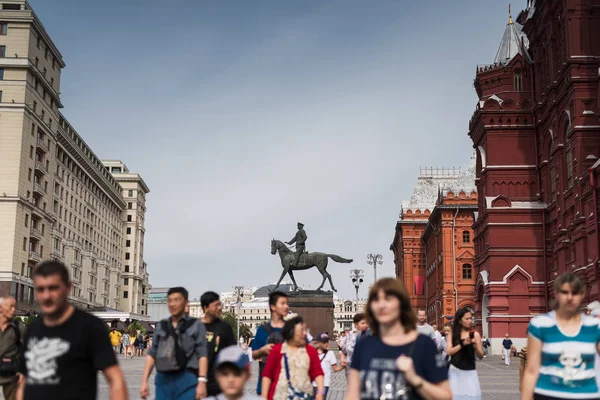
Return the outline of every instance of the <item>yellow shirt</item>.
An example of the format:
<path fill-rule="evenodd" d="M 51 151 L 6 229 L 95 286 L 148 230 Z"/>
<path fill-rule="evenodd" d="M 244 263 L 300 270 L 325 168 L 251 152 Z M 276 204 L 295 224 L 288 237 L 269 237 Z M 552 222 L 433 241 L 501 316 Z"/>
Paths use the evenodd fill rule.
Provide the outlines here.
<path fill-rule="evenodd" d="M 119 346 L 121 342 L 121 333 L 118 331 L 111 331 L 109 334 L 109 336 L 111 343 L 112 346 Z"/>

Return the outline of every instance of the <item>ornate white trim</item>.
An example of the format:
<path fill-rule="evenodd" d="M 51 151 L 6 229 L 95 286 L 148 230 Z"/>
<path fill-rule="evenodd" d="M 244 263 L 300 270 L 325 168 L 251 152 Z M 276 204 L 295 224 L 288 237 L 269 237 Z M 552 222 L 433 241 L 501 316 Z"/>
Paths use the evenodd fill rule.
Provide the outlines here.
<path fill-rule="evenodd" d="M 541 285 L 546 284 L 542 281 L 534 281 L 532 275 L 528 273 L 525 269 L 523 269 L 520 265 L 516 264 L 508 273 L 504 275 L 502 281 L 490 281 L 489 284 L 492 285 L 492 284 L 497 285 L 504 285 L 508 283 L 508 278 L 512 275 L 518 270 L 520 270 L 523 274 L 527 276 L 532 284 L 537 285 Z"/>

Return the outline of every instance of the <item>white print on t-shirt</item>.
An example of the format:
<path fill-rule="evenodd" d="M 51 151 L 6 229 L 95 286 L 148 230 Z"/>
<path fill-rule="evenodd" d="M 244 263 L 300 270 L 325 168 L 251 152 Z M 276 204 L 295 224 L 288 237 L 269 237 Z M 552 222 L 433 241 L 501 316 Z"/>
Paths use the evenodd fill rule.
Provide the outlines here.
<path fill-rule="evenodd" d="M 398 373 L 394 359 L 380 359 L 374 358 L 370 360 L 369 370 L 365 371 L 360 371 L 360 377 L 364 388 L 361 394 L 361 398 L 394 399 L 402 399 L 407 398 L 407 386 L 402 374 Z"/>
<path fill-rule="evenodd" d="M 596 376 L 596 371 L 593 369 L 587 369 L 585 363 L 582 358 L 581 353 L 575 351 L 565 350 L 559 357 L 559 361 L 563 367 L 551 366 L 544 366 L 540 368 L 540 373 L 546 375 L 551 375 L 556 380 L 562 379 L 563 384 L 570 387 L 575 387 L 581 384 L 581 382 Z"/>
<path fill-rule="evenodd" d="M 45 337 L 41 339 L 33 338 L 29 340 L 25 355 L 27 371 L 27 385 L 42 385 L 46 384 L 56 385 L 60 383 L 60 376 L 57 375 L 57 358 L 69 351 L 70 343 L 60 338 L 49 338 Z"/>

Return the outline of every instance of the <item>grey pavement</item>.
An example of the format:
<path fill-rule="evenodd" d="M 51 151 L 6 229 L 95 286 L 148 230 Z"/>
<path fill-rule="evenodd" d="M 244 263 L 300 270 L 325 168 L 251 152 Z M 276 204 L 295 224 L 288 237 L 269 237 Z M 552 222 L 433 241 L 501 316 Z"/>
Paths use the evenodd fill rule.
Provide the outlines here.
<path fill-rule="evenodd" d="M 481 384 L 484 400 L 511 400 L 518 399 L 518 370 L 519 366 L 518 359 L 513 359 L 510 367 L 504 365 L 504 361 L 498 356 L 488 356 L 476 364 Z M 119 362 L 125 374 L 130 400 L 140 400 L 139 394 L 144 358 L 137 358 L 131 359 L 118 356 Z M 346 387 L 346 376 L 344 371 L 338 373 L 334 373 L 332 377 L 332 384 L 328 400 L 343 400 Z M 99 388 L 98 400 L 109 399 L 108 386 L 104 377 L 100 374 L 98 378 Z M 254 394 L 258 370 L 258 362 L 253 362 L 251 379 L 247 385 L 246 391 Z M 154 392 L 153 375 L 150 380 L 150 388 L 151 394 L 150 399 L 154 399 Z M 4 399 L 0 393 L 0 400 Z"/>

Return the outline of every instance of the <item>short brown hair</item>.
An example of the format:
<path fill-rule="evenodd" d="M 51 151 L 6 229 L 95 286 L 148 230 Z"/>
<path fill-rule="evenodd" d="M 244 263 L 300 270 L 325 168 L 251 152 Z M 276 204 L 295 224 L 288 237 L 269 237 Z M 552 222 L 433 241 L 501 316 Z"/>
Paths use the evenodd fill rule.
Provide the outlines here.
<path fill-rule="evenodd" d="M 406 332 L 408 332 L 416 329 L 416 315 L 411 305 L 409 297 L 404 285 L 400 280 L 393 278 L 382 278 L 374 283 L 369 293 L 368 302 L 366 306 L 366 318 L 370 328 L 371 334 L 376 336 L 379 335 L 379 329 L 378 322 L 375 318 L 371 309 L 371 304 L 377 297 L 380 290 L 382 290 L 386 295 L 395 296 L 400 301 L 400 321 Z"/>
<path fill-rule="evenodd" d="M 353 319 L 353 323 L 356 324 L 357 324 L 362 321 L 366 319 L 366 317 L 364 313 L 358 313 L 354 315 Z"/>
<path fill-rule="evenodd" d="M 574 294 L 583 294 L 585 291 L 585 285 L 582 279 L 576 274 L 568 272 L 565 272 L 558 277 L 555 282 L 555 290 L 557 294 L 565 283 L 570 285 L 571 289 Z"/>

